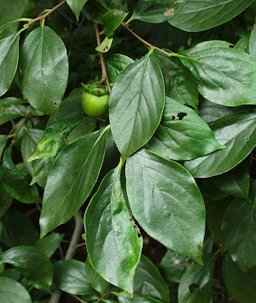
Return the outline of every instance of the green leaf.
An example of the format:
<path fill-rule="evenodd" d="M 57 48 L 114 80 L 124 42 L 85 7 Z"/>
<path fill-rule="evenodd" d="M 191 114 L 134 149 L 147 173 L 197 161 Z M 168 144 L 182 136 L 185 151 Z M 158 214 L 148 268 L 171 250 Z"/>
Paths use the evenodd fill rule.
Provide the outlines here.
<path fill-rule="evenodd" d="M 180 6 L 179 2 L 172 0 L 163 0 L 159 1 L 151 0 L 139 0 L 137 5 L 135 6 L 134 11 L 132 18 L 132 19 L 136 19 L 144 22 L 151 23 L 160 23 L 166 21 L 172 17 L 175 13 L 176 9 Z"/>
<path fill-rule="evenodd" d="M 247 198 L 249 193 L 249 184 L 250 180 L 249 171 L 249 165 L 248 161 L 244 161 L 239 165 L 235 167 L 235 168 L 228 172 L 219 176 L 213 178 L 212 180 L 213 182 L 216 186 L 218 188 L 225 193 L 226 193 L 232 196 L 240 198 Z"/>
<path fill-rule="evenodd" d="M 137 233 L 137 229 L 133 226 L 129 211 L 121 188 L 119 171 L 112 170 L 103 180 L 96 193 L 93 197 L 85 213 L 85 225 L 87 250 L 91 265 L 105 280 L 118 287 L 130 293 L 133 293 L 133 281 L 136 267 L 140 259 L 142 247 L 142 239 Z"/>
<path fill-rule="evenodd" d="M 170 301 L 169 296 L 169 292 L 168 287 L 166 283 L 159 272 L 157 268 L 149 259 L 142 255 L 139 263 L 136 269 L 134 280 L 134 293 L 137 295 L 158 300 L 161 302 L 166 303 Z"/>
<path fill-rule="evenodd" d="M 245 272 L 239 269 L 236 263 L 232 261 L 232 259 L 227 255 L 225 255 L 222 268 L 223 276 L 224 281 L 227 288 L 234 298 L 240 302 L 238 303 L 251 303 L 256 301 L 256 290 L 255 286 L 256 272 L 256 268 L 254 268 Z"/>
<path fill-rule="evenodd" d="M 22 273 L 34 287 L 40 289 L 44 290 L 48 290 L 52 283 L 53 274 L 53 270 L 52 265 L 48 258 L 38 249 L 34 247 L 26 246 L 17 246 L 10 249 L 6 251 L 1 255 L 0 260 L 5 263 L 12 265 L 14 267 L 19 269 Z"/>
<path fill-rule="evenodd" d="M 8 247 L 24 245 L 34 245 L 38 237 L 38 233 L 32 221 L 27 218 L 23 213 L 14 208 L 9 210 L 2 219 L 0 223 L 0 241 Z"/>
<path fill-rule="evenodd" d="M 250 35 L 249 44 L 249 52 L 250 56 L 254 59 L 256 59 L 256 27 L 255 25 Z"/>
<path fill-rule="evenodd" d="M 112 54 L 107 60 L 107 70 L 109 79 L 111 83 L 114 83 L 116 80 L 119 74 L 127 67 L 135 61 L 131 58 L 125 55 L 121 54 Z"/>
<path fill-rule="evenodd" d="M 1 125 L 9 121 L 17 118 L 24 115 L 24 112 L 25 108 L 23 105 L 22 107 L 23 101 L 20 99 L 10 97 L 8 98 L 7 98 L 0 100 L 0 125 Z"/>
<path fill-rule="evenodd" d="M 196 263 L 192 263 L 188 268 L 185 273 L 182 277 L 180 282 L 178 291 L 179 303 L 196 303 L 201 302 L 208 303 L 212 303 L 212 295 L 213 277 L 214 263 L 215 259 L 211 256 L 207 256 L 203 266 Z"/>
<path fill-rule="evenodd" d="M 55 113 L 60 103 L 66 89 L 68 77 L 68 61 L 67 52 L 64 43 L 56 33 L 50 28 L 46 26 L 41 26 L 31 32 L 26 38 L 22 49 L 20 66 L 21 70 L 21 84 L 22 92 L 24 96 L 32 106 L 44 113 L 51 115 Z"/>
<path fill-rule="evenodd" d="M 165 107 L 164 114 L 161 122 L 156 132 L 147 146 L 147 148 L 167 159 L 182 160 L 190 160 L 210 153 L 216 150 L 225 148 L 219 143 L 218 143 L 208 125 L 199 117 L 195 111 L 190 108 L 179 103 L 174 100 L 167 97 Z"/>
<path fill-rule="evenodd" d="M 251 113 L 237 113 L 226 116 L 217 120 L 210 125 L 218 142 L 219 142 L 227 147 L 221 150 L 215 151 L 214 153 L 189 161 L 185 161 L 185 167 L 191 172 L 194 177 L 201 178 L 206 178 L 222 174 L 232 169 L 241 162 L 249 155 L 256 145 L 256 112 L 254 111 Z"/>
<path fill-rule="evenodd" d="M 249 199 L 245 200 L 240 199 L 236 199 L 230 204 L 225 213 L 222 224 L 223 240 L 223 244 L 231 256 L 233 260 L 239 265 L 241 269 L 246 270 L 256 266 L 256 258 L 255 254 L 256 244 L 256 222 L 256 182 L 252 182 L 252 192 Z"/>
<path fill-rule="evenodd" d="M 182 52 L 187 57 L 182 57 L 182 63 L 189 68 L 197 80 L 200 93 L 208 100 L 215 103 L 227 106 L 237 106 L 245 104 L 256 104 L 256 62 L 247 54 L 240 49 L 230 48 L 230 43 L 222 41 L 207 41 L 199 44 L 189 50 Z"/>
<path fill-rule="evenodd" d="M 11 205 L 12 201 L 12 197 L 4 190 L 1 184 L 0 185 L 0 198 L 1 196 L 0 201 L 0 219 L 1 219 Z M 1 222 L 0 225 L 1 227 Z M 1 235 L 1 231 L 0 233 Z"/>
<path fill-rule="evenodd" d="M 109 51 L 112 45 L 113 39 L 114 38 L 110 38 L 106 37 L 105 38 L 101 43 L 100 45 L 95 48 L 98 52 L 105 53 Z"/>
<path fill-rule="evenodd" d="M 9 278 L 5 277 L 0 277 L 0 302 L 3 303 L 32 303 L 32 301 L 29 294 L 25 288 L 19 283 Z"/>
<path fill-rule="evenodd" d="M 88 0 L 67 0 L 67 3 L 75 15 L 77 20 L 78 21 L 79 21 L 79 17 L 82 10 L 85 4 Z"/>
<path fill-rule="evenodd" d="M 136 296 L 130 296 L 126 293 L 118 293 L 118 302 L 121 303 L 160 303 L 162 302 L 156 299 L 145 297 L 134 295 Z"/>
<path fill-rule="evenodd" d="M 168 57 L 168 73 L 166 77 L 166 95 L 185 105 L 193 106 L 191 107 L 196 108 L 198 107 L 198 92 L 197 83 L 194 77 L 188 68 L 181 64 L 179 60 L 173 58 L 171 62 Z M 163 62 L 167 62 L 166 58 Z"/>
<path fill-rule="evenodd" d="M 40 219 L 41 233 L 42 237 L 58 226 L 68 221 L 79 209 L 89 195 L 97 180 L 102 164 L 105 152 L 108 132 L 108 127 L 107 129 L 84 136 L 63 148 L 58 155 L 54 163 L 46 184 L 43 200 L 43 205 Z"/>
<path fill-rule="evenodd" d="M 205 224 L 205 210 L 202 196 L 193 178 L 188 171 L 179 164 L 173 161 L 169 161 L 154 154 L 148 151 L 142 150 L 127 160 L 126 168 L 127 188 L 127 192 L 132 212 L 135 218 L 148 235 L 157 240 L 165 246 L 182 254 L 196 258 L 201 256 Z"/>
<path fill-rule="evenodd" d="M 62 146 L 64 142 L 64 136 L 72 130 L 79 122 L 76 118 L 72 120 L 64 120 L 56 121 L 46 128 L 43 136 L 37 144 L 37 147 L 34 153 L 29 157 L 28 162 L 32 162 L 32 161 L 44 158 L 50 158 L 56 156 Z"/>
<path fill-rule="evenodd" d="M 58 288 L 70 294 L 77 295 L 90 295 L 95 294 L 95 292 L 88 283 L 85 269 L 85 265 L 83 262 L 75 260 L 64 260 L 62 261 L 58 261 L 54 266 L 54 280 Z"/>
<path fill-rule="evenodd" d="M 8 90 L 11 84 L 16 73 L 19 57 L 19 35 L 15 33 L 0 40 L 0 51 L 1 55 L 0 60 L 0 74 L 2 75 L 0 79 L 0 96 L 4 95 Z"/>
<path fill-rule="evenodd" d="M 63 239 L 64 235 L 65 234 L 56 233 L 52 233 L 48 235 L 41 239 L 38 239 L 36 243 L 36 247 L 41 251 L 49 258 L 53 255 L 60 245 Z"/>
<path fill-rule="evenodd" d="M 0 25 L 4 24 L 10 21 L 21 17 L 25 11 L 27 7 L 28 3 L 28 0 L 18 0 L 20 1 L 12 0 L 7 1 L 9 2 L 4 1 L 0 1 Z"/>
<path fill-rule="evenodd" d="M 102 22 L 105 35 L 107 35 L 109 38 L 121 24 L 124 20 L 128 14 L 128 13 L 118 9 L 113 9 L 108 11 L 102 16 L 100 21 Z"/>
<path fill-rule="evenodd" d="M 255 1 L 251 0 L 208 0 L 207 2 L 203 1 L 193 0 L 186 0 L 183 5 L 181 3 L 179 10 L 176 11 L 175 15 L 168 20 L 170 24 L 183 30 L 191 32 L 195 32 L 202 31 L 215 27 L 228 21 L 233 18 L 239 14 Z"/>
<path fill-rule="evenodd" d="M 175 283 L 179 283 L 182 276 L 186 270 L 190 263 L 189 261 L 190 259 L 186 257 L 176 253 L 175 252 L 171 250 L 167 250 L 166 254 L 165 255 L 161 261 L 160 268 L 160 270 L 163 274 L 166 280 L 170 283 L 174 282 Z"/>
<path fill-rule="evenodd" d="M 78 123 L 70 132 L 67 136 L 66 138 L 66 142 L 70 143 L 80 138 L 81 137 L 86 135 L 92 132 L 96 129 L 96 119 L 91 117 L 84 116 Z"/>
<path fill-rule="evenodd" d="M 89 258 L 86 259 L 85 268 L 86 274 L 88 283 L 89 283 L 91 287 L 97 291 L 98 293 L 103 294 L 105 293 L 109 285 L 109 283 L 102 278 L 93 268 L 89 260 Z"/>
<path fill-rule="evenodd" d="M 5 147 L 8 140 L 8 136 L 6 135 L 0 135 L 0 160 L 2 156 L 2 152 L 3 153 Z"/>
<path fill-rule="evenodd" d="M 5 151 L 3 157 L 0 178 L 1 182 L 6 192 L 15 199 L 21 202 L 29 204 L 35 203 L 41 200 L 38 193 L 37 189 L 35 185 L 30 186 L 30 177 L 28 176 L 28 172 L 26 168 L 21 163 L 21 166 L 15 166 L 12 160 L 11 154 L 12 150 L 9 146 Z"/>
<path fill-rule="evenodd" d="M 119 150 L 124 158 L 126 158 L 135 152 L 149 141 L 160 122 L 164 108 L 165 98 L 163 77 L 159 66 L 154 55 L 149 55 L 129 65 L 118 77 L 113 87 L 109 102 L 109 107 L 111 130 L 115 141 Z"/>

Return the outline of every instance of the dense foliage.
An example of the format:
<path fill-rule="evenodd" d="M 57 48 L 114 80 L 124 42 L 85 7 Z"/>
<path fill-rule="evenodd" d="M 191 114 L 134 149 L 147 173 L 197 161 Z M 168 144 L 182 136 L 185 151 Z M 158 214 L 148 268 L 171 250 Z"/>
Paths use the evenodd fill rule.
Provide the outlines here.
<path fill-rule="evenodd" d="M 256 181 L 254 149 L 256 145 L 256 30 L 254 26 L 256 12 L 256 0 L 130 0 L 126 1 L 108 0 L 33 0 L 0 0 L 0 158 L 0 303 L 116 302 L 123 303 L 256 303 Z"/>

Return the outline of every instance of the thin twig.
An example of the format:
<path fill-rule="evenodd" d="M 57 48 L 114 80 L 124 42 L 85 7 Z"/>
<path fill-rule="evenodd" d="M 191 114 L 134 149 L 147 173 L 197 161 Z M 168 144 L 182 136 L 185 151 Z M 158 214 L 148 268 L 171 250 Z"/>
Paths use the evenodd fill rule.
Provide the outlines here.
<path fill-rule="evenodd" d="M 109 94 L 111 92 L 111 88 L 108 77 L 107 73 L 106 68 L 105 60 L 103 54 L 100 52 L 98 52 L 98 53 L 100 60 L 101 69 L 102 73 L 102 77 L 100 82 L 101 84 L 106 83 L 108 90 Z M 99 46 L 101 44 L 101 40 L 100 37 L 98 24 L 94 23 L 95 34 L 96 36 L 97 45 Z"/>
<path fill-rule="evenodd" d="M 75 225 L 73 233 L 71 239 L 70 244 L 67 250 L 66 254 L 64 258 L 66 260 L 72 259 L 75 253 L 75 249 L 80 240 L 82 231 L 83 229 L 83 224 L 81 216 L 79 212 L 75 215 Z M 49 303 L 58 303 L 60 300 L 62 293 L 60 290 L 56 290 L 52 295 L 49 301 Z"/>
<path fill-rule="evenodd" d="M 127 30 L 135 37 L 145 45 L 151 49 L 158 50 L 158 51 L 163 53 L 164 54 L 169 57 L 172 56 L 173 56 L 174 53 L 170 51 L 165 51 L 164 49 L 160 48 L 159 47 L 152 44 L 145 40 L 132 30 L 129 25 L 123 22 L 122 25 L 126 30 Z"/>
<path fill-rule="evenodd" d="M 25 27 L 29 27 L 32 23 L 43 20 L 49 16 L 51 14 L 62 6 L 66 1 L 67 0 L 64 0 L 52 8 L 50 9 L 45 13 L 27 22 L 24 26 Z"/>

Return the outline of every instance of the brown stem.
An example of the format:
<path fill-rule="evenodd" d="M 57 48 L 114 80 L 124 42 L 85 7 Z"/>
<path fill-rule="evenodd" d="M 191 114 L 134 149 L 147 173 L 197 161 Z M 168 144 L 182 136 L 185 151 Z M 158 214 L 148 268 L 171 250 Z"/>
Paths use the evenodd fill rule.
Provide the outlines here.
<path fill-rule="evenodd" d="M 161 52 L 167 56 L 169 57 L 173 55 L 173 52 L 169 51 L 165 51 L 165 50 L 160 48 L 157 46 L 153 45 L 147 41 L 145 40 L 137 34 L 131 29 L 129 25 L 123 22 L 122 25 L 126 30 L 127 30 L 135 37 L 145 45 L 150 48 L 156 50 L 160 51 Z"/>
<path fill-rule="evenodd" d="M 100 61 L 102 75 L 101 79 L 100 84 L 106 83 L 109 93 L 111 92 L 111 88 L 108 77 L 107 73 L 106 68 L 105 60 L 103 54 L 100 52 L 98 52 L 99 57 Z M 99 30 L 98 24 L 94 23 L 94 28 L 96 37 L 97 45 L 99 46 L 101 43 L 100 35 Z"/>
<path fill-rule="evenodd" d="M 62 6 L 66 1 L 67 0 L 64 0 L 52 8 L 50 9 L 45 13 L 31 20 L 23 26 L 26 27 L 30 26 L 33 23 L 37 21 L 39 21 L 43 20 L 49 16 L 51 14 Z"/>

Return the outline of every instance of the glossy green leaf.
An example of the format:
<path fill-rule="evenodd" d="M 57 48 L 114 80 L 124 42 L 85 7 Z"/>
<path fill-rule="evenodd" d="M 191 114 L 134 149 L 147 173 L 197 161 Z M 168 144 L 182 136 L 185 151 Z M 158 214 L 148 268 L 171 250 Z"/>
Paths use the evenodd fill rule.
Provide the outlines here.
<path fill-rule="evenodd" d="M 113 83 L 115 82 L 118 76 L 126 67 L 134 62 L 135 61 L 131 58 L 125 55 L 121 54 L 113 54 L 108 58 L 106 63 L 107 69 L 108 74 L 110 82 Z"/>
<path fill-rule="evenodd" d="M 212 295 L 213 277 L 214 263 L 215 259 L 211 256 L 207 256 L 206 260 L 204 262 L 204 266 L 196 263 L 192 263 L 188 268 L 185 273 L 182 277 L 180 282 L 178 291 L 179 303 L 196 303 L 201 302 L 208 303 L 212 303 Z"/>
<path fill-rule="evenodd" d="M 105 293 L 109 285 L 109 283 L 102 278 L 93 268 L 89 260 L 89 258 L 87 258 L 85 264 L 85 268 L 87 280 L 91 287 L 101 294 Z"/>
<path fill-rule="evenodd" d="M 176 9 L 181 5 L 178 1 L 170 0 L 163 0 L 159 1 L 151 0 L 139 0 L 137 4 L 134 9 L 134 13 L 133 14 L 132 19 L 136 19 L 142 21 L 150 23 L 160 23 L 166 21 L 175 14 Z"/>
<path fill-rule="evenodd" d="M 52 233 L 48 235 L 41 239 L 38 239 L 35 246 L 41 251 L 49 258 L 53 255 L 60 245 L 63 239 L 64 235 L 65 234 L 56 233 Z"/>
<path fill-rule="evenodd" d="M 256 28 L 255 25 L 251 33 L 249 43 L 249 52 L 250 56 L 254 59 L 256 59 Z"/>
<path fill-rule="evenodd" d="M 207 2 L 199 0 L 186 0 L 181 2 L 180 9 L 176 11 L 175 15 L 169 19 L 170 24 L 183 30 L 191 32 L 196 32 L 206 30 L 215 27 L 228 21 L 238 15 L 250 5 L 255 1 L 251 0 L 208 0 Z"/>
<path fill-rule="evenodd" d="M 225 148 L 219 143 L 218 143 L 208 125 L 199 117 L 195 111 L 188 107 L 181 104 L 170 98 L 166 98 L 164 113 L 159 127 L 147 146 L 147 148 L 167 159 L 182 160 L 190 160 L 210 153 L 216 150 Z"/>
<path fill-rule="evenodd" d="M 143 297 L 155 299 L 161 302 L 165 303 L 169 302 L 169 292 L 168 287 L 166 283 L 159 272 L 157 268 L 149 259 L 142 255 L 139 263 L 136 269 L 134 280 L 134 292 L 135 294 Z"/>
<path fill-rule="evenodd" d="M 167 250 L 166 254 L 165 255 L 161 261 L 160 268 L 161 273 L 162 273 L 167 281 L 171 283 L 173 282 L 176 283 L 180 282 L 180 280 L 190 263 L 189 261 L 190 259 L 186 257 L 176 253 L 175 252 L 171 250 Z"/>
<path fill-rule="evenodd" d="M 78 21 L 79 21 L 79 17 L 82 10 L 85 4 L 88 0 L 67 0 L 67 3 L 75 15 L 77 20 Z"/>
<path fill-rule="evenodd" d="M 256 62 L 247 54 L 240 49 L 232 48 L 230 47 L 230 43 L 222 41 L 206 41 L 182 53 L 189 58 L 184 57 L 181 59 L 183 64 L 189 68 L 197 80 L 200 94 L 208 100 L 215 103 L 227 106 L 237 106 L 245 104 L 256 104 Z"/>
<path fill-rule="evenodd" d="M 52 283 L 53 274 L 53 270 L 52 265 L 48 258 L 38 249 L 34 247 L 30 246 L 16 246 L 6 251 L 1 255 L 0 260 L 5 263 L 12 265 L 13 267 L 18 268 L 33 286 L 39 289 L 48 290 Z"/>
<path fill-rule="evenodd" d="M 128 196 L 132 212 L 135 218 L 145 231 L 152 237 L 167 247 L 187 256 L 200 257 L 204 235 L 205 221 L 205 211 L 203 199 L 195 181 L 188 171 L 179 164 L 173 161 L 169 161 L 154 154 L 148 151 L 142 150 L 127 160 L 126 169 L 126 176 L 127 180 L 126 184 Z"/>
<path fill-rule="evenodd" d="M 19 283 L 9 278 L 5 277 L 0 277 L 0 303 L 32 303 L 32 301 L 30 296 L 26 289 Z"/>
<path fill-rule="evenodd" d="M 88 283 L 85 269 L 85 265 L 83 262 L 75 260 L 65 260 L 63 261 L 58 261 L 54 266 L 54 280 L 58 288 L 70 294 L 79 295 L 90 295 L 95 293 L 95 292 Z"/>
<path fill-rule="evenodd" d="M 244 161 L 239 165 L 235 167 L 235 168 L 228 172 L 219 176 L 213 178 L 212 181 L 221 191 L 235 197 L 242 198 L 247 198 L 249 193 L 249 184 L 250 180 L 249 171 L 249 165 L 248 161 Z"/>
<path fill-rule="evenodd" d="M 21 84 L 22 92 L 24 96 L 32 106 L 44 113 L 51 115 L 55 113 L 62 99 L 67 85 L 68 75 L 68 63 L 67 52 L 64 43 L 56 33 L 50 28 L 46 26 L 41 26 L 31 32 L 26 38 L 22 49 L 20 69 L 21 69 Z"/>
<path fill-rule="evenodd" d="M 109 102 L 109 107 L 111 130 L 115 141 L 119 150 L 124 158 L 126 158 L 135 152 L 149 141 L 160 122 L 164 108 L 165 98 L 163 77 L 159 66 L 153 54 L 151 54 L 129 65 L 118 77 L 113 87 Z"/>
<path fill-rule="evenodd" d="M 0 160 L 2 156 L 2 152 L 3 153 L 5 147 L 8 140 L 8 136 L 6 135 L 0 135 Z"/>
<path fill-rule="evenodd" d="M 66 139 L 67 142 L 70 143 L 81 137 L 86 135 L 92 132 L 96 129 L 96 119 L 94 118 L 88 117 L 86 116 L 82 118 L 78 123 L 70 132 L 67 136 Z"/>
<path fill-rule="evenodd" d="M 160 303 L 162 302 L 156 299 L 145 297 L 140 296 L 136 295 L 134 296 L 130 296 L 126 293 L 119 293 L 118 296 L 118 302 L 121 303 Z"/>
<path fill-rule="evenodd" d="M 43 137 L 40 140 L 37 144 L 37 147 L 34 153 L 29 157 L 28 162 L 44 158 L 50 158 L 56 156 L 63 144 L 65 135 L 71 131 L 79 122 L 76 118 L 72 120 L 63 120 L 57 121 L 53 123 L 45 129 Z"/>
<path fill-rule="evenodd" d="M 23 245 L 34 245 L 39 236 L 37 231 L 32 221 L 26 216 L 21 212 L 14 208 L 9 210 L 2 219 L 0 223 L 0 241 L 8 247 Z"/>
<path fill-rule="evenodd" d="M 42 138 L 44 134 L 44 130 L 37 129 L 25 128 L 24 131 L 22 138 L 21 145 L 21 152 L 25 165 L 29 172 L 32 177 L 32 180 L 30 184 L 33 185 L 34 183 L 38 183 L 41 187 L 44 187 L 51 168 L 52 166 L 53 160 L 52 158 L 48 159 L 48 158 L 36 160 L 32 162 L 28 162 L 28 160 L 32 154 L 36 149 L 37 145 Z"/>
<path fill-rule="evenodd" d="M 4 24 L 10 21 L 21 17 L 25 11 L 28 4 L 28 0 L 17 0 L 19 1 L 13 0 L 9 0 L 8 2 L 4 1 L 0 1 L 0 25 Z"/>
<path fill-rule="evenodd" d="M 1 96 L 7 92 L 12 82 L 16 72 L 18 64 L 19 56 L 19 37 L 20 36 L 15 33 L 0 40 L 0 51 L 1 55 L 0 60 L 0 72 L 1 76 L 0 81 L 0 96 Z"/>
<path fill-rule="evenodd" d="M 35 185 L 30 186 L 30 177 L 28 176 L 28 172 L 25 167 L 21 163 L 21 166 L 14 165 L 11 154 L 12 151 L 10 147 L 4 151 L 3 160 L 1 170 L 0 179 L 3 187 L 7 193 L 15 199 L 21 202 L 29 204 L 35 203 L 41 200 L 38 193 L 37 189 Z"/>
<path fill-rule="evenodd" d="M 113 169 L 104 179 L 101 184 L 96 193 L 93 197 L 85 213 L 85 225 L 87 250 L 91 265 L 104 279 L 114 285 L 131 293 L 133 292 L 133 281 L 136 267 L 140 259 L 142 247 L 142 239 L 137 233 L 137 229 L 133 226 L 129 211 L 121 188 L 119 172 Z"/>
<path fill-rule="evenodd" d="M 166 95 L 185 105 L 188 105 L 194 108 L 198 108 L 198 93 L 197 82 L 192 74 L 189 69 L 188 69 L 177 60 L 172 59 L 171 62 L 168 57 L 168 73 L 166 77 L 167 78 L 166 83 Z M 166 62 L 166 58 L 164 62 Z"/>
<path fill-rule="evenodd" d="M 43 236 L 61 224 L 66 222 L 76 213 L 90 193 L 97 180 L 102 164 L 105 152 L 108 132 L 108 129 L 93 133 L 83 137 L 64 147 L 58 155 L 54 163 L 46 184 L 43 200 L 43 205 L 40 220 L 41 232 L 41 236 Z"/>
<path fill-rule="evenodd" d="M 243 270 L 247 270 L 251 268 L 256 265 L 256 258 L 255 254 L 256 244 L 256 223 L 255 225 L 256 217 L 256 182 L 252 182 L 252 191 L 249 199 L 245 200 L 240 199 L 236 199 L 230 204 L 225 213 L 223 218 L 222 227 L 224 246 L 232 257 L 233 261 L 237 262 Z"/>
<path fill-rule="evenodd" d="M 237 113 L 226 116 L 217 120 L 210 125 L 218 142 L 219 142 L 227 147 L 221 150 L 215 151 L 214 153 L 189 161 L 185 161 L 185 167 L 191 172 L 194 177 L 205 178 L 222 174 L 232 169 L 241 162 L 249 155 L 256 145 L 256 111 L 251 113 Z"/>
<path fill-rule="evenodd" d="M 245 272 L 240 269 L 235 262 L 233 262 L 231 258 L 227 255 L 225 255 L 222 268 L 224 282 L 228 290 L 235 299 L 239 301 L 239 303 L 251 303 L 256 301 L 256 290 L 255 286 L 256 272 L 256 268 L 254 268 Z"/>
<path fill-rule="evenodd" d="M 11 98 L 7 98 L 0 100 L 0 125 L 1 125 L 9 121 L 17 118 L 23 115 L 25 107 L 23 106 L 22 105 L 23 101 L 19 99 L 9 97 Z"/>
<path fill-rule="evenodd" d="M 105 35 L 107 35 L 109 38 L 121 24 L 124 20 L 128 14 L 128 13 L 118 9 L 114 9 L 107 11 L 101 18 L 101 22 L 102 22 Z"/>

